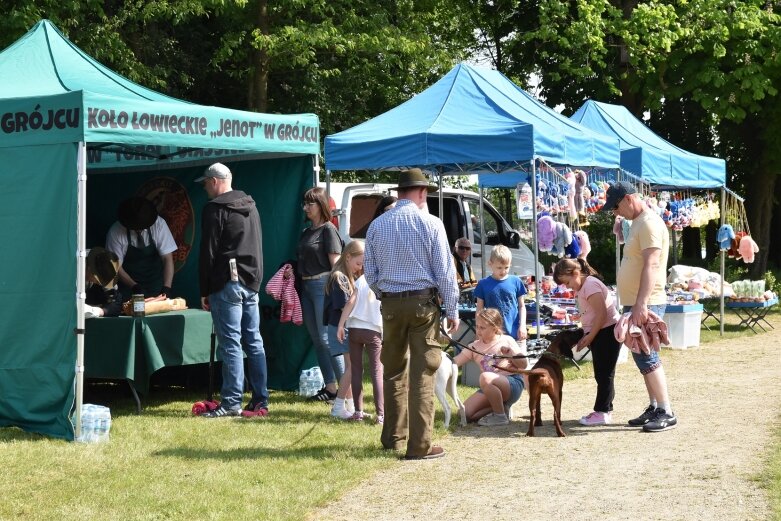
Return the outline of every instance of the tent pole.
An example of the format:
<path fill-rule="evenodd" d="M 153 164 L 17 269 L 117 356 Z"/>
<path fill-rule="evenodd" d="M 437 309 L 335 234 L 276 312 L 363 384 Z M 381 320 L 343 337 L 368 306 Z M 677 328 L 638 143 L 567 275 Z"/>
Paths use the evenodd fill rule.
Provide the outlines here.
<path fill-rule="evenodd" d="M 440 167 L 437 171 L 438 177 L 438 213 L 440 220 L 445 223 L 443 205 L 444 207 L 443 196 L 443 179 L 442 170 Z M 450 244 L 449 247 L 453 247 Z M 457 241 L 458 237 L 455 238 Z"/>
<path fill-rule="evenodd" d="M 480 228 L 481 262 L 481 277 L 486 278 L 485 234 L 484 219 L 484 189 L 483 185 L 479 185 L 479 196 Z"/>
<path fill-rule="evenodd" d="M 319 176 L 321 168 L 319 164 L 319 155 L 314 153 L 313 159 L 314 157 L 313 166 L 313 175 L 314 179 L 313 186 L 317 186 L 319 182 Z M 329 178 L 327 182 L 331 179 Z M 327 173 L 328 176 L 328 170 Z"/>
<path fill-rule="evenodd" d="M 532 191 L 532 230 L 534 251 L 535 295 L 536 323 L 535 331 L 537 340 L 540 340 L 542 326 L 541 325 L 540 290 L 541 286 L 539 268 L 539 247 L 537 237 L 537 211 L 538 213 L 537 202 L 536 157 L 532 161 L 531 183 Z"/>
<path fill-rule="evenodd" d="M 77 440 L 81 435 L 81 423 L 84 381 L 84 334 L 85 328 L 84 307 L 86 296 L 85 268 L 86 246 L 86 183 L 87 179 L 86 166 L 86 143 L 82 141 L 78 144 L 77 167 L 77 280 L 77 317 L 76 334 L 77 346 L 76 361 L 75 434 Z"/>
<path fill-rule="evenodd" d="M 720 272 L 721 278 L 720 301 L 720 336 L 724 336 L 724 288 L 725 266 L 725 250 L 720 248 Z M 722 186 L 721 192 L 720 213 L 721 226 L 725 225 L 725 187 Z"/>

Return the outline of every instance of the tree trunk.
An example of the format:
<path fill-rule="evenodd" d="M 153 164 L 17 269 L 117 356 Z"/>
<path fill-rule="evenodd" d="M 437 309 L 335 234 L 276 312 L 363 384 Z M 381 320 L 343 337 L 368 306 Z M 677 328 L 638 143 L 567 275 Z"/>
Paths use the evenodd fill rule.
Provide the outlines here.
<path fill-rule="evenodd" d="M 252 61 L 251 67 L 252 73 L 251 81 L 248 90 L 248 105 L 251 110 L 262 112 L 268 112 L 268 94 L 269 60 L 268 53 L 263 49 L 256 49 L 251 53 Z M 262 35 L 270 35 L 270 23 L 268 13 L 268 4 L 267 0 L 258 0 L 256 11 L 256 20 L 257 28 Z"/>
<path fill-rule="evenodd" d="M 717 258 L 720 250 L 717 241 L 717 232 L 721 222 L 716 220 L 710 220 L 705 228 L 705 244 L 706 252 L 705 265 L 709 266 L 712 261 Z"/>
<path fill-rule="evenodd" d="M 754 262 L 750 267 L 750 277 L 754 280 L 762 279 L 767 268 L 768 254 L 770 242 L 770 228 L 773 206 L 773 198 L 777 176 L 767 160 L 761 160 L 766 158 L 762 158 L 758 163 L 757 167 L 746 186 L 746 208 L 752 237 L 759 247 L 759 251 L 755 256 Z"/>
<path fill-rule="evenodd" d="M 682 244 L 681 263 L 687 263 L 692 266 L 696 266 L 701 267 L 703 263 L 702 258 L 700 235 L 700 228 L 687 227 L 682 230 L 681 241 Z"/>

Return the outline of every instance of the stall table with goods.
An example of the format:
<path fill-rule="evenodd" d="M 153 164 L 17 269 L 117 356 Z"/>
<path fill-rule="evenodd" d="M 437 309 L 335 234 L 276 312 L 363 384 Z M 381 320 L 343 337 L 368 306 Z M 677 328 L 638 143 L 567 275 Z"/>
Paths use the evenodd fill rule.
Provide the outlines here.
<path fill-rule="evenodd" d="M 757 281 L 744 280 L 731 283 L 735 295 L 725 302 L 725 307 L 735 313 L 739 320 L 738 327 L 751 329 L 754 333 L 758 333 L 756 327 L 760 328 L 763 332 L 767 332 L 766 326 L 770 329 L 775 329 L 765 318 L 770 309 L 778 303 L 778 296 L 771 291 L 765 291 L 765 280 Z"/>
<path fill-rule="evenodd" d="M 141 403 L 138 394 L 146 395 L 149 390 L 149 380 L 154 372 L 164 367 L 209 363 L 212 324 L 211 313 L 193 308 L 141 317 L 126 316 L 97 318 L 86 320 L 85 347 L 85 377 L 91 378 L 127 381 L 136 402 L 137 412 L 141 413 Z"/>

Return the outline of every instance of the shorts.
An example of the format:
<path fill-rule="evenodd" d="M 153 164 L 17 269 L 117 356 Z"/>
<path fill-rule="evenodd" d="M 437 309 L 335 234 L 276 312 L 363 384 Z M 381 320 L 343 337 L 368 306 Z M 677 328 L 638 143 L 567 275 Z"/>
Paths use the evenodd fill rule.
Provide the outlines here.
<path fill-rule="evenodd" d="M 633 359 L 641 374 L 645 375 L 650 373 L 661 367 L 662 362 L 657 351 L 652 350 L 649 354 L 631 352 Z M 662 318 L 665 312 L 666 305 L 652 305 L 647 307 L 661 318 Z M 624 306 L 624 313 L 630 312 L 632 307 L 633 306 Z"/>
<path fill-rule="evenodd" d="M 349 346 L 347 332 L 345 330 L 345 340 L 343 344 L 338 341 L 337 334 L 338 327 L 329 324 L 327 327 L 329 349 L 331 356 L 337 356 L 345 354 L 349 352 Z"/>
<path fill-rule="evenodd" d="M 510 406 L 517 402 L 520 398 L 524 389 L 524 381 L 521 375 L 514 374 L 512 375 L 501 375 L 508 379 L 510 387 L 510 395 L 504 403 L 506 406 Z M 482 390 L 478 389 L 477 392 L 482 394 Z"/>

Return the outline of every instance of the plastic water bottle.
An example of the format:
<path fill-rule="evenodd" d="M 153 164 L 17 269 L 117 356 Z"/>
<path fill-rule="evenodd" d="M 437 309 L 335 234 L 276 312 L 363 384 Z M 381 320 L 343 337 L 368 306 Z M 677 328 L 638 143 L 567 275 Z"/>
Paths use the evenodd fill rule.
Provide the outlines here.
<path fill-rule="evenodd" d="M 91 443 L 95 435 L 95 424 L 94 405 L 90 404 L 83 404 L 81 418 L 81 431 L 80 436 L 75 440 L 78 442 L 87 443 Z"/>
<path fill-rule="evenodd" d="M 309 393 L 309 377 L 308 370 L 302 370 L 300 375 L 299 382 L 299 395 L 305 397 L 309 396 L 308 391 Z"/>
<path fill-rule="evenodd" d="M 109 407 L 99 407 L 97 413 L 97 418 L 95 431 L 96 433 L 96 442 L 106 442 L 109 440 L 109 436 L 111 425 L 111 415 Z"/>
<path fill-rule="evenodd" d="M 319 366 L 314 366 L 311 370 L 313 374 L 313 395 L 315 394 L 325 385 L 322 373 Z"/>

